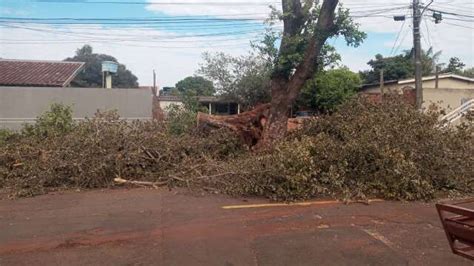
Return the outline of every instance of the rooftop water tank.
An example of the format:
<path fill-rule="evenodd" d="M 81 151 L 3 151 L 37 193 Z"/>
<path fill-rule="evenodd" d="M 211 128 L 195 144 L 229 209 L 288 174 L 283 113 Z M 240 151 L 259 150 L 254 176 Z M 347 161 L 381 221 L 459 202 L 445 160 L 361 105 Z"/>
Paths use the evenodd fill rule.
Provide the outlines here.
<path fill-rule="evenodd" d="M 102 64 L 102 72 L 116 73 L 118 68 L 118 64 L 116 62 L 110 61 L 103 61 Z"/>

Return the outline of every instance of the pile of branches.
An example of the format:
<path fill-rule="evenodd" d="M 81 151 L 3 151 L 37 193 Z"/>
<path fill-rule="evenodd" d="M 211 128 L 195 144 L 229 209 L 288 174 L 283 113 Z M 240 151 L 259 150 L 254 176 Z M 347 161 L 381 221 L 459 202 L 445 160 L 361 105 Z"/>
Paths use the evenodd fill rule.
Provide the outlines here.
<path fill-rule="evenodd" d="M 0 156 L 0 187 L 8 190 L 12 196 L 31 196 L 45 193 L 52 190 L 62 189 L 93 188 L 106 188 L 116 185 L 113 179 L 139 180 L 156 184 L 173 186 L 177 183 L 187 182 L 179 177 L 190 171 L 191 168 L 211 160 L 221 160 L 232 157 L 242 148 L 238 140 L 229 133 L 222 130 L 218 130 L 205 135 L 199 132 L 191 132 L 181 135 L 170 134 L 165 125 L 154 122 L 136 121 L 131 123 L 121 120 L 115 113 L 105 113 L 74 125 L 70 131 L 59 134 L 25 135 L 14 137 L 1 147 Z"/>
<path fill-rule="evenodd" d="M 7 190 L 11 196 L 31 196 L 59 189 L 71 189 L 106 188 L 129 183 L 137 185 L 166 186 L 172 187 L 177 186 L 233 195 L 262 196 L 275 200 L 289 201 L 321 197 L 332 197 L 344 199 L 364 199 L 373 197 L 408 200 L 432 199 L 441 193 L 458 196 L 474 193 L 474 127 L 471 120 L 455 128 L 443 128 L 438 125 L 438 113 L 433 112 L 421 113 L 399 100 L 387 98 L 381 105 L 359 98 L 345 104 L 332 114 L 308 121 L 300 130 L 294 131 L 271 150 L 256 153 L 248 147 L 242 137 L 228 129 L 190 128 L 184 133 L 174 134 L 169 132 L 169 125 L 155 122 L 124 122 L 113 114 L 100 114 L 96 117 L 76 124 L 68 130 L 53 134 L 21 134 L 0 144 L 0 188 Z"/>
<path fill-rule="evenodd" d="M 273 199 L 290 201 L 325 196 L 347 199 L 365 199 L 375 197 L 399 200 L 426 200 L 438 197 L 471 195 L 474 191 L 474 124 L 471 116 L 466 117 L 464 123 L 454 127 L 440 127 L 439 122 L 440 113 L 434 110 L 421 113 L 397 97 L 388 97 L 380 104 L 372 102 L 364 98 L 355 99 L 340 107 L 337 112 L 308 122 L 302 129 L 291 134 L 271 152 L 240 161 L 234 167 L 245 167 L 240 176 L 245 182 L 244 187 L 240 184 L 232 188 L 243 194 L 264 195 Z"/>

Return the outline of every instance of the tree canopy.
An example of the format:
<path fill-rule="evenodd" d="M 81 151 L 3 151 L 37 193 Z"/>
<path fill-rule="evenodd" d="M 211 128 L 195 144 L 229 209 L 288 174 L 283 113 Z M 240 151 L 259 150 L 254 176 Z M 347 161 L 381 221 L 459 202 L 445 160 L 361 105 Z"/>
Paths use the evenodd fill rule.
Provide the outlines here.
<path fill-rule="evenodd" d="M 77 77 L 71 82 L 72 86 L 83 87 L 102 87 L 102 61 L 108 61 L 119 62 L 116 58 L 110 55 L 93 53 L 93 48 L 89 45 L 84 45 L 83 47 L 78 49 L 74 57 L 66 58 L 65 61 L 72 61 L 85 62 L 85 66 L 83 71 L 77 75 Z M 119 63 L 117 72 L 112 79 L 112 85 L 116 88 L 133 88 L 138 87 L 137 77 L 129 70 L 127 69 L 125 65 Z"/>
<path fill-rule="evenodd" d="M 198 96 L 211 96 L 215 94 L 215 89 L 213 83 L 209 80 L 201 76 L 189 76 L 180 81 L 176 83 L 175 87 L 180 93 L 189 95 Z"/>
<path fill-rule="evenodd" d="M 304 57 L 304 49 L 312 35 L 311 30 L 299 37 L 295 37 L 288 41 L 293 48 L 287 48 L 293 52 L 281 51 L 276 45 L 284 37 L 284 33 L 276 31 L 270 26 L 278 19 L 282 19 L 285 15 L 274 10 L 269 21 L 269 26 L 261 41 L 251 43 L 252 50 L 248 55 L 237 57 L 222 53 L 203 53 L 203 60 L 197 73 L 206 77 L 214 82 L 218 94 L 236 101 L 241 104 L 244 109 L 250 108 L 260 103 L 268 103 L 271 99 L 271 80 L 277 71 L 288 73 L 294 71 L 293 67 Z M 331 36 L 343 35 L 349 45 L 358 46 L 366 36 L 350 18 L 348 10 L 340 7 L 337 12 L 334 28 L 331 29 Z M 316 72 L 322 71 L 327 68 L 336 67 L 341 59 L 334 46 L 324 43 L 321 48 L 320 54 L 315 60 Z M 312 26 L 307 26 L 307 30 L 313 29 L 319 11 L 308 12 L 308 23 L 313 22 Z M 286 66 L 290 69 L 283 70 Z"/>
<path fill-rule="evenodd" d="M 359 75 L 351 71 L 346 67 L 341 67 L 341 68 L 325 70 L 317 72 L 314 78 L 305 84 L 305 86 L 302 90 L 300 97 L 298 100 L 298 105 L 303 108 L 309 108 L 321 112 L 331 112 L 338 106 L 343 103 L 356 93 L 358 87 L 361 83 Z"/>
<path fill-rule="evenodd" d="M 443 72 L 459 74 L 461 74 L 463 73 L 463 69 L 466 65 L 457 57 L 451 57 L 449 60 L 447 67 L 443 70 Z"/>
<path fill-rule="evenodd" d="M 465 69 L 462 73 L 462 75 L 467 77 L 474 78 L 474 67 L 470 67 L 472 68 Z"/>
<path fill-rule="evenodd" d="M 401 54 L 396 56 L 384 58 L 381 54 L 377 54 L 374 59 L 371 60 L 367 63 L 372 69 L 360 72 L 361 77 L 367 84 L 379 82 L 380 77 L 380 73 L 383 68 L 384 71 L 384 78 L 386 81 L 391 80 L 395 80 L 407 78 L 413 75 L 414 67 L 410 57 L 405 54 Z"/>
<path fill-rule="evenodd" d="M 374 83 L 378 83 L 380 79 L 380 72 L 382 68 L 384 71 L 384 80 L 396 80 L 410 78 L 414 76 L 414 68 L 412 50 L 406 50 L 401 54 L 390 57 L 384 57 L 378 53 L 373 60 L 371 60 L 367 63 L 372 69 L 360 72 L 361 77 L 366 84 Z M 435 73 L 437 67 L 444 65 L 439 63 L 440 51 L 436 52 L 431 48 L 430 49 L 422 51 L 422 73 L 424 77 Z M 457 70 L 461 71 L 464 65 L 458 58 L 451 58 L 447 68 L 441 70 L 444 72 L 451 72 L 456 73 Z"/>
<path fill-rule="evenodd" d="M 268 102 L 270 97 L 269 86 L 271 67 L 262 57 L 257 54 L 252 54 L 237 57 L 222 53 L 203 53 L 203 61 L 200 65 L 198 72 L 214 82 L 217 93 L 225 98 L 236 102 L 242 105 L 243 109 L 248 109 L 260 103 Z"/>

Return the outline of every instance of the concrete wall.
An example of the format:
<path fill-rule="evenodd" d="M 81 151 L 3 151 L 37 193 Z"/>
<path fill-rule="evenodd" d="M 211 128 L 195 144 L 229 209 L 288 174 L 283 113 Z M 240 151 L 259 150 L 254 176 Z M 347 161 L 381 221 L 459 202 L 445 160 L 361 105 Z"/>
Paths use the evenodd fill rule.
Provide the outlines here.
<path fill-rule="evenodd" d="M 468 99 L 474 99 L 474 89 L 460 89 L 440 88 L 436 89 L 432 88 L 424 88 L 423 93 L 424 107 L 428 106 L 432 103 L 438 104 L 441 107 L 448 110 L 448 111 L 456 108 L 461 105 L 463 100 L 465 101 Z"/>
<path fill-rule="evenodd" d="M 384 91 L 387 92 L 397 92 L 401 93 L 401 88 L 405 86 L 401 86 L 398 84 L 385 84 L 384 87 Z M 381 91 L 379 85 L 375 85 L 377 86 L 373 86 L 364 90 L 364 93 L 380 93 Z"/>
<path fill-rule="evenodd" d="M 50 104 L 55 103 L 61 103 L 72 106 L 74 119 L 81 119 L 85 117 L 92 117 L 96 111 L 117 110 L 120 116 L 127 119 L 151 119 L 152 115 L 152 96 L 151 91 L 144 89 L 109 89 L 87 88 L 68 88 L 38 87 L 0 87 L 0 128 L 19 129 L 23 123 L 32 122 L 39 115 L 43 112 L 49 109 Z"/>
<path fill-rule="evenodd" d="M 172 105 L 183 106 L 183 103 L 180 101 L 167 101 L 161 100 L 159 101 L 160 107 L 161 107 L 163 111 L 167 112 L 168 110 Z"/>
<path fill-rule="evenodd" d="M 438 88 L 464 89 L 469 89 L 474 90 L 474 83 L 463 80 L 456 79 L 450 78 L 440 78 L 438 82 Z M 384 88 L 386 92 L 393 92 L 397 91 L 401 93 L 401 90 L 405 87 L 410 87 L 414 88 L 416 83 L 412 82 L 403 82 L 399 84 L 395 83 L 396 84 L 385 84 Z M 424 89 L 435 88 L 435 80 L 424 80 L 422 85 Z M 371 93 L 377 93 L 381 91 L 378 84 L 373 86 L 365 89 L 364 92 Z"/>
<path fill-rule="evenodd" d="M 438 83 L 438 87 L 441 88 L 446 88 L 465 89 L 474 89 L 474 84 L 471 82 L 456 79 L 442 78 L 444 79 L 439 79 Z M 435 88 L 435 80 L 429 80 L 427 81 L 423 81 L 423 88 Z M 409 84 L 405 84 L 411 86 L 415 86 L 414 82 Z"/>
<path fill-rule="evenodd" d="M 438 85 L 438 89 L 435 89 L 435 80 L 427 80 L 423 81 L 423 107 L 427 107 L 433 103 L 448 111 L 459 107 L 463 101 L 474 98 L 474 83 L 462 80 L 450 78 L 440 78 Z M 404 88 L 414 88 L 415 86 L 414 82 L 407 82 L 402 84 L 388 84 L 384 87 L 386 92 L 402 92 Z M 363 91 L 366 93 L 380 93 L 380 90 L 378 86 L 374 86 Z"/>

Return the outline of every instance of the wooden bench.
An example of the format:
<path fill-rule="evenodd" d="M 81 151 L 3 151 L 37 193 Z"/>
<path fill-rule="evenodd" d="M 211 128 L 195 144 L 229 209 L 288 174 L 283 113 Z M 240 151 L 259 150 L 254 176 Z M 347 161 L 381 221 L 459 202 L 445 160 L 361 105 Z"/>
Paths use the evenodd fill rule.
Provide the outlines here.
<path fill-rule="evenodd" d="M 474 209 L 468 208 L 465 206 L 472 203 L 474 207 L 474 198 L 472 199 L 454 202 L 436 204 L 436 207 L 448 240 L 453 253 L 463 256 L 474 261 Z"/>

